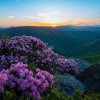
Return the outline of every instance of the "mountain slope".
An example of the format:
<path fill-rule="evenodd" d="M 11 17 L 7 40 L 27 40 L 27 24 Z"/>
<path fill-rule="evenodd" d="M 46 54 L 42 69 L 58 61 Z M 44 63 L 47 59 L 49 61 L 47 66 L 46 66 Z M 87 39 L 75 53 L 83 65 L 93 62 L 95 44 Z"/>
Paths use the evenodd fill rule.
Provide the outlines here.
<path fill-rule="evenodd" d="M 18 36 L 27 35 L 34 36 L 38 38 L 47 43 L 48 43 L 48 45 L 52 47 L 53 49 L 54 47 L 54 51 L 64 56 L 82 56 L 82 54 L 83 56 L 82 51 L 83 53 L 82 48 L 87 51 L 84 51 L 84 55 L 87 54 L 85 55 L 89 55 L 93 53 L 93 54 L 97 53 L 95 54 L 100 54 L 100 52 L 95 50 L 95 48 L 100 44 L 98 44 L 94 43 L 96 44 L 92 46 L 96 46 L 93 51 L 92 48 L 89 52 L 88 49 L 90 47 L 86 46 L 89 42 L 95 41 L 100 39 L 100 27 L 89 27 L 83 26 L 85 27 L 81 26 L 80 27 L 78 26 L 60 26 L 55 28 L 49 27 L 35 27 L 29 26 L 25 26 L 21 27 L 12 27 L 0 29 L 0 36 L 2 36 L 4 32 L 5 33 L 12 37 L 14 36 Z M 86 47 L 87 49 L 85 49 Z"/>
<path fill-rule="evenodd" d="M 59 29 L 48 27 L 12 27 L 14 28 L 10 28 L 2 31 L 1 34 L 3 33 L 7 33 L 8 35 L 12 37 L 12 36 L 16 36 L 27 35 L 34 36 L 44 41 L 44 42 L 48 43 L 48 45 L 53 47 L 55 52 L 60 53 L 62 55 L 69 56 L 71 51 L 72 50 L 79 46 L 80 44 L 79 40 L 72 36 L 71 36 L 69 32 L 66 32 Z"/>
<path fill-rule="evenodd" d="M 75 51 L 77 55 L 83 55 L 81 56 L 90 55 L 95 55 L 100 54 L 100 39 L 86 44 L 83 46 L 79 48 Z"/>

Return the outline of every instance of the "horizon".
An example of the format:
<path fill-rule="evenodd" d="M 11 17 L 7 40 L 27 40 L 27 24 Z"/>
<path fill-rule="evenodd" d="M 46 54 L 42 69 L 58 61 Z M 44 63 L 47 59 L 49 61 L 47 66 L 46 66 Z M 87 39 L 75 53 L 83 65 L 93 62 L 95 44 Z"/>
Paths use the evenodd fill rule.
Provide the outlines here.
<path fill-rule="evenodd" d="M 0 11 L 2 14 L 0 18 L 0 26 L 53 26 L 51 27 L 62 26 L 70 25 L 79 26 L 97 25 L 100 25 L 100 8 L 99 3 L 100 5 L 100 0 L 87 0 L 81 1 L 83 0 L 49 0 L 18 0 L 0 0 Z"/>
<path fill-rule="evenodd" d="M 0 28 L 7 27 L 54 27 L 52 28 L 61 27 L 67 26 L 65 27 L 70 26 L 75 27 L 73 26 L 78 27 L 90 27 L 88 26 L 93 27 L 100 27 L 100 24 L 96 24 L 94 25 L 60 25 L 54 26 L 50 25 L 46 26 L 40 26 L 42 25 L 38 26 L 40 25 L 37 26 L 33 25 L 29 25 L 23 26 L 25 25 L 18 26 L 14 25 L 16 26 L 11 25 L 11 26 L 4 25 L 0 25 Z"/>

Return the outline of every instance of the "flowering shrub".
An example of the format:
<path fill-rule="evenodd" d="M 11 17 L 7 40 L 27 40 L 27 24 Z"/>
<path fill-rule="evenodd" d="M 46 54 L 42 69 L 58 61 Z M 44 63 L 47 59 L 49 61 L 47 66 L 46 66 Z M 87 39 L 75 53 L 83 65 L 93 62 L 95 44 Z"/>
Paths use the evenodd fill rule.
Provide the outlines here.
<path fill-rule="evenodd" d="M 23 95 L 23 96 L 27 96 L 31 98 L 35 98 L 36 100 L 40 100 L 41 96 L 43 93 L 44 91 L 45 93 L 46 89 L 51 88 L 53 87 L 55 82 L 54 79 L 53 75 L 52 75 L 46 71 L 40 70 L 41 69 L 36 69 L 36 73 L 34 73 L 30 70 L 28 69 L 28 65 L 26 64 L 18 63 L 16 64 L 12 64 L 10 68 L 5 70 L 3 70 L 1 71 L 2 75 L 5 74 L 3 75 L 7 75 L 8 81 L 7 79 L 6 86 L 8 89 L 9 90 L 13 89 L 18 96 Z M 1 80 L 0 78 L 0 83 L 2 80 L 2 83 L 5 79 L 4 76 Z"/>
<path fill-rule="evenodd" d="M 0 65 L 4 67 L 7 67 L 14 63 L 22 62 L 28 64 L 26 63 L 30 64 L 28 63 L 34 62 L 36 66 L 40 67 L 40 69 L 44 69 L 50 72 L 53 72 L 54 73 L 58 71 L 63 72 L 70 72 L 70 71 L 74 73 L 77 71 L 76 66 L 77 65 L 75 61 L 74 60 L 66 59 L 53 52 L 51 48 L 47 48 L 49 47 L 43 42 L 41 40 L 31 36 L 25 36 L 19 37 L 21 36 L 18 36 L 14 37 L 10 39 L 0 40 Z"/>
<path fill-rule="evenodd" d="M 74 72 L 78 70 L 75 70 L 76 68 L 77 63 L 72 59 L 69 59 L 59 58 L 55 60 L 55 63 L 57 67 L 58 65 L 58 70 L 61 72 L 66 72 L 64 71 L 68 72 L 69 72 L 69 71 L 74 73 Z"/>
<path fill-rule="evenodd" d="M 8 80 L 7 74 L 0 72 L 0 93 L 3 93 L 4 91 L 4 85 L 5 85 L 7 80 Z"/>

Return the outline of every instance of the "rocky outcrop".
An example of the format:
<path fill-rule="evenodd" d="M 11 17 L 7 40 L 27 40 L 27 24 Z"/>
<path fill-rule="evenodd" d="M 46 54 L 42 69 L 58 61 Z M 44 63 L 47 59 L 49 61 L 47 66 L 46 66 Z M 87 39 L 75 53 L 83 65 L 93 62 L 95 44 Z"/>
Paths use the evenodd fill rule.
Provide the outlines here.
<path fill-rule="evenodd" d="M 85 85 L 87 90 L 91 91 L 95 91 L 100 92 L 100 63 L 96 64 L 94 64 L 89 67 L 82 72 L 77 75 L 77 77 L 82 83 L 83 81 L 84 86 Z"/>
<path fill-rule="evenodd" d="M 56 75 L 55 77 L 57 82 L 58 90 L 58 91 L 62 92 L 60 91 L 65 91 L 65 93 L 67 93 L 69 95 L 73 95 L 75 90 L 77 89 L 81 90 L 82 94 L 84 92 L 85 86 L 82 84 L 83 83 L 78 80 L 73 76 L 69 74 L 65 74 L 63 75 Z"/>
<path fill-rule="evenodd" d="M 77 66 L 78 70 L 79 73 L 83 71 L 87 68 L 93 64 L 91 63 L 90 63 L 85 60 L 84 60 L 77 58 L 71 58 L 73 59 L 77 62 Z"/>

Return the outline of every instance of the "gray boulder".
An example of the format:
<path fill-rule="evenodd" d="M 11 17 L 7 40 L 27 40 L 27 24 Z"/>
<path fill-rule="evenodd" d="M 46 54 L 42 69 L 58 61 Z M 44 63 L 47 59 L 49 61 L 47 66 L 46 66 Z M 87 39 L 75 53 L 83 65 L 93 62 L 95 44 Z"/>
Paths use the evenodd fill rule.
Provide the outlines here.
<path fill-rule="evenodd" d="M 65 93 L 69 95 L 73 95 L 75 90 L 77 89 L 81 90 L 82 94 L 84 92 L 85 86 L 78 80 L 73 76 L 69 74 L 65 74 L 63 75 L 56 75 L 55 78 L 57 82 L 58 87 L 58 91 L 61 92 L 61 91 L 65 91 Z"/>
<path fill-rule="evenodd" d="M 84 60 L 77 58 L 72 58 L 77 62 L 77 66 L 79 73 L 83 71 L 87 68 L 93 64 L 91 63 L 90 63 L 85 60 Z"/>
<path fill-rule="evenodd" d="M 96 63 L 98 64 L 94 64 L 86 69 L 82 72 L 77 75 L 77 77 L 80 81 L 84 82 L 83 83 L 86 87 L 87 91 L 95 91 L 100 92 L 100 63 Z"/>

